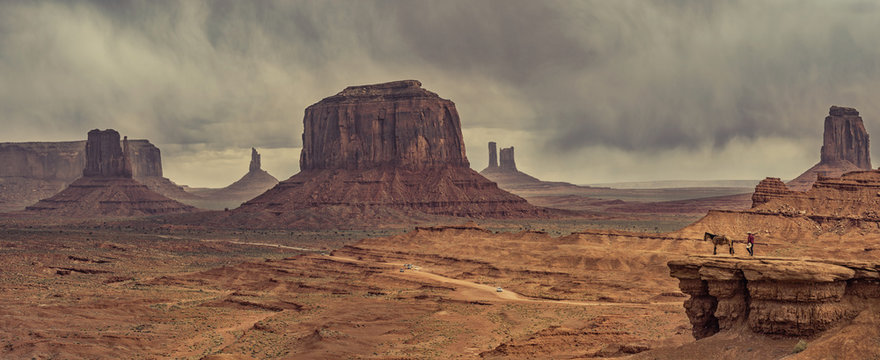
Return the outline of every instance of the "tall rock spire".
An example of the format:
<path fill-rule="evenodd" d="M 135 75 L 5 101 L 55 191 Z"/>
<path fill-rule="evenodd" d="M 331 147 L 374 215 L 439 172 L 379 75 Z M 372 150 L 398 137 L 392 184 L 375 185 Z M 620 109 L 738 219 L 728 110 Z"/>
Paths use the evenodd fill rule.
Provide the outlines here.
<path fill-rule="evenodd" d="M 249 172 L 252 172 L 261 170 L 261 155 L 257 152 L 255 148 L 252 148 L 250 165 L 249 166 Z"/>

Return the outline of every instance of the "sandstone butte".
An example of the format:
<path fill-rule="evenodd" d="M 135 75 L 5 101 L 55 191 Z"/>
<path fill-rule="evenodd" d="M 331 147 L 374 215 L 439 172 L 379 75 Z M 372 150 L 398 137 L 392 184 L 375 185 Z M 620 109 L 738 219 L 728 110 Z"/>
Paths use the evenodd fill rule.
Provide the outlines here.
<path fill-rule="evenodd" d="M 194 207 L 174 201 L 151 190 L 141 183 L 133 179 L 133 168 L 128 154 L 131 152 L 128 140 L 124 139 L 120 144 L 120 134 L 114 130 L 96 130 L 89 131 L 85 149 L 85 165 L 81 177 L 69 185 L 66 189 L 55 195 L 26 208 L 28 212 L 44 215 L 74 217 L 111 216 L 136 216 L 187 212 L 196 211 Z"/>
<path fill-rule="evenodd" d="M 877 305 L 880 297 L 880 264 L 824 260 L 799 260 L 778 258 L 744 259 L 701 256 L 692 256 L 685 259 L 668 261 L 668 266 L 672 277 L 679 279 L 681 291 L 691 296 L 683 303 L 692 326 L 695 339 L 707 337 L 724 330 L 731 330 L 745 326 L 754 333 L 793 336 L 810 336 L 829 329 L 843 321 L 853 319 L 863 311 Z"/>
<path fill-rule="evenodd" d="M 58 193 L 75 180 L 81 177 L 86 164 L 86 141 L 69 141 L 65 142 L 40 142 L 0 143 L 0 211 L 9 210 L 20 210 L 30 204 Z M 151 189 L 163 195 L 176 199 L 189 199 L 194 197 L 163 176 L 160 149 L 147 140 L 128 140 L 129 148 L 129 158 L 131 162 L 133 178 L 146 185 Z"/>
<path fill-rule="evenodd" d="M 353 211 L 360 215 L 377 216 L 383 212 L 410 214 L 416 213 L 483 218 L 500 217 L 545 216 L 548 210 L 530 205 L 522 198 L 499 189 L 497 185 L 470 169 L 463 141 L 459 116 L 453 102 L 423 88 L 418 80 L 406 80 L 379 84 L 349 87 L 308 107 L 304 117 L 303 147 L 300 158 L 300 172 L 235 210 L 235 214 L 250 214 L 240 217 L 275 225 L 284 225 L 303 215 L 296 213 L 304 209 L 316 209 Z"/>
<path fill-rule="evenodd" d="M 829 114 L 825 119 L 823 141 L 820 153 L 820 162 L 787 184 L 790 189 L 800 191 L 806 191 L 816 181 L 817 176 L 838 177 L 847 172 L 872 169 L 869 147 L 869 137 L 858 111 L 852 108 L 831 106 Z"/>

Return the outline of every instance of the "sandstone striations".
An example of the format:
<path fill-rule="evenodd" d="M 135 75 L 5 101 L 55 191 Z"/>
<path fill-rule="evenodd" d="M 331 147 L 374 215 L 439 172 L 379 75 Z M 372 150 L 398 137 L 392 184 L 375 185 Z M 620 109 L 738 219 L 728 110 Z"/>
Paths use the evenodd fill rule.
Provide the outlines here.
<path fill-rule="evenodd" d="M 158 194 L 132 178 L 132 166 L 125 148 L 130 147 L 126 138 L 120 147 L 119 133 L 114 130 L 91 130 L 85 148 L 86 162 L 82 177 L 74 181 L 63 191 L 32 206 L 28 206 L 26 210 L 43 215 L 77 217 L 106 216 L 133 216 L 187 212 L 196 210 L 191 206 L 185 205 Z"/>
<path fill-rule="evenodd" d="M 836 261 L 819 261 L 770 258 L 758 259 L 742 259 L 692 256 L 687 259 L 668 261 L 671 276 L 679 279 L 681 291 L 691 296 L 683 303 L 693 328 L 693 336 L 698 339 L 710 336 L 720 331 L 746 326 L 753 332 L 763 334 L 778 334 L 792 336 L 809 336 L 826 330 L 845 320 L 851 319 L 870 306 L 875 305 L 880 294 L 880 265 L 864 263 Z"/>
<path fill-rule="evenodd" d="M 246 218 L 265 220 L 264 226 L 288 226 L 304 216 L 301 212 L 305 209 L 354 211 L 360 216 L 374 217 L 384 213 L 396 213 L 410 216 L 419 213 L 426 214 L 473 217 L 501 217 L 546 215 L 546 210 L 532 206 L 520 197 L 506 192 L 468 167 L 458 114 L 452 102 L 422 88 L 419 81 L 408 80 L 381 84 L 350 87 L 307 108 L 304 119 L 303 148 L 300 159 L 301 172 L 241 206 L 235 214 L 257 214 Z"/>
<path fill-rule="evenodd" d="M 821 149 L 820 162 L 793 180 L 788 183 L 790 189 L 801 191 L 808 190 L 819 175 L 827 177 L 836 177 L 851 171 L 868 170 L 872 169 L 869 147 L 869 137 L 858 111 L 852 108 L 832 106 L 829 111 L 829 115 L 825 118 L 823 142 Z"/>

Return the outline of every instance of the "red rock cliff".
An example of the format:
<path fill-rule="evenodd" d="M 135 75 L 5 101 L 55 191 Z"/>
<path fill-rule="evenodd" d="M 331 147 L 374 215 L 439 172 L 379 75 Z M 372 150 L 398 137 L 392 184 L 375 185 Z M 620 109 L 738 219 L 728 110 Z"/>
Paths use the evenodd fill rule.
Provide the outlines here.
<path fill-rule="evenodd" d="M 324 169 L 369 169 L 379 167 L 390 167 L 412 169 L 421 169 L 442 166 L 468 167 L 462 136 L 459 116 L 453 103 L 421 88 L 421 83 L 415 79 L 381 84 L 350 87 L 307 108 L 305 112 L 303 142 L 300 163 L 301 170 Z"/>

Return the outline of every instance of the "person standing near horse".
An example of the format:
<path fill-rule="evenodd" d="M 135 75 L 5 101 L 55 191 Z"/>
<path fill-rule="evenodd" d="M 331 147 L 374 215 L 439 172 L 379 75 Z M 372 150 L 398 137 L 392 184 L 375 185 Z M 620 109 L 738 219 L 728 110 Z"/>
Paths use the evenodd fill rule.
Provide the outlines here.
<path fill-rule="evenodd" d="M 753 232 L 749 232 L 747 233 L 748 235 L 747 244 L 746 246 L 750 256 L 754 256 L 754 242 L 755 238 Z"/>

